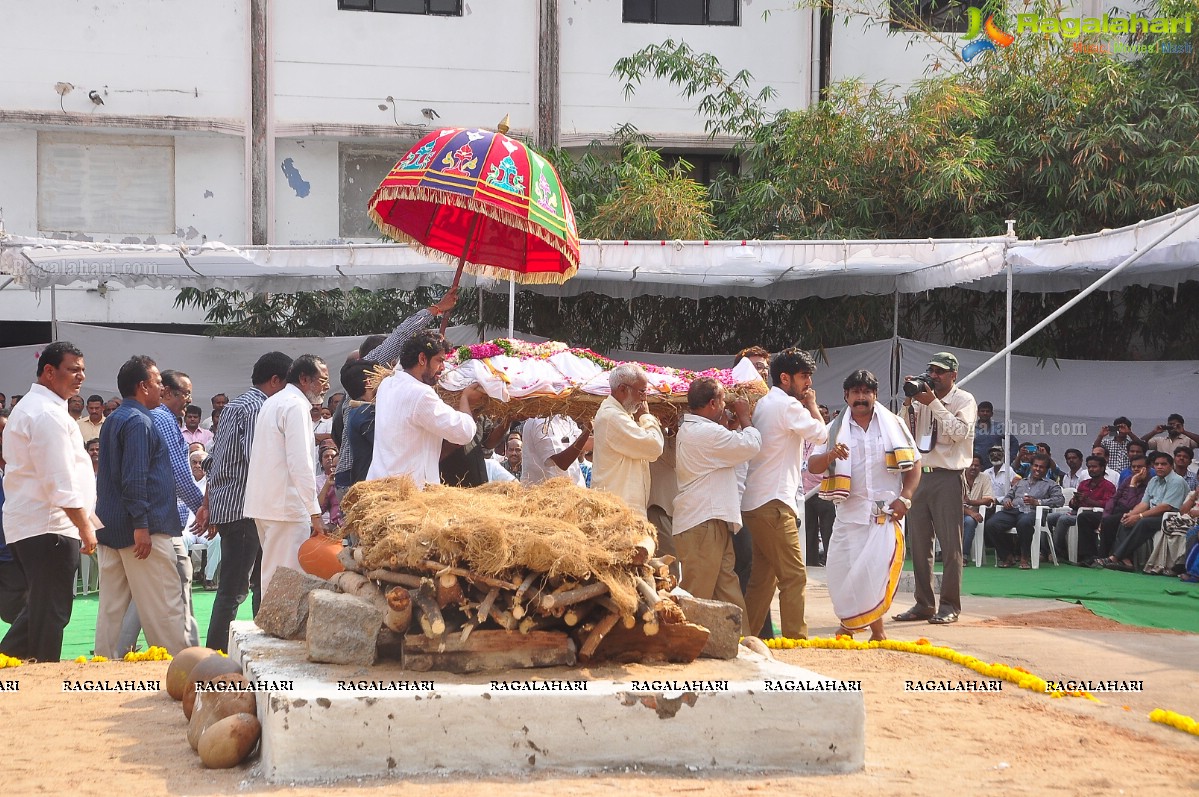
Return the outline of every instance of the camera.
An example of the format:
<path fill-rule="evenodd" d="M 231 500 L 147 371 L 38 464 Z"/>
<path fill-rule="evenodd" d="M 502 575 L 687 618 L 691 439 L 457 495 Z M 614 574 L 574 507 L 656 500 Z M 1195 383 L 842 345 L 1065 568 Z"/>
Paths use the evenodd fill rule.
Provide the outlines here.
<path fill-rule="evenodd" d="M 905 395 L 910 398 L 928 389 L 932 389 L 932 382 L 929 373 L 918 375 L 904 381 L 902 388 Z"/>

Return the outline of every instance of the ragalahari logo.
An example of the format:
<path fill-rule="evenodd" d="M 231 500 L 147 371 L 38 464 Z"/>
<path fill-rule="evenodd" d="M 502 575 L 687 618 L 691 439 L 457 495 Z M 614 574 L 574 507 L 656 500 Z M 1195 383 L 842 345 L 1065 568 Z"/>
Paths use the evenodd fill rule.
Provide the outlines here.
<path fill-rule="evenodd" d="M 1014 43 L 1014 37 L 999 28 L 996 24 L 992 15 L 988 15 L 984 24 L 982 18 L 982 10 L 972 7 L 967 9 L 968 17 L 968 29 L 963 38 L 968 41 L 974 39 L 962 49 L 962 58 L 967 63 L 984 52 L 995 50 L 997 46 L 1006 47 Z M 981 32 L 986 35 L 984 39 L 977 39 Z"/>

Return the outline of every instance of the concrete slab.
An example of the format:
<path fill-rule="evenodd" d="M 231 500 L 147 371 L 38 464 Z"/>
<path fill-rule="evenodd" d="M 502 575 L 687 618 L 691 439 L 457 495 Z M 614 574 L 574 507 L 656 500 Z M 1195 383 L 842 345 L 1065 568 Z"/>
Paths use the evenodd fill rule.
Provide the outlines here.
<path fill-rule="evenodd" d="M 485 674 L 412 673 L 388 662 L 369 667 L 316 664 L 306 661 L 303 643 L 270 638 L 251 623 L 233 623 L 230 655 L 241 662 L 248 678 L 264 688 L 258 702 L 262 730 L 261 769 L 270 782 L 283 783 L 443 772 L 508 773 L 546 769 L 578 772 L 623 768 L 841 773 L 863 769 L 865 714 L 861 683 L 833 679 L 744 650 L 736 660 L 701 660 L 689 665 L 609 665 L 591 668 L 553 668 Z"/>

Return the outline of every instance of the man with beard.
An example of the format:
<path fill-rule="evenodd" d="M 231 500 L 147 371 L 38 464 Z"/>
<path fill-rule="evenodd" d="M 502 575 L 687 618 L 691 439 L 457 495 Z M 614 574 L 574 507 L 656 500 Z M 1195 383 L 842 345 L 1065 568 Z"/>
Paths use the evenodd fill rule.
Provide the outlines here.
<path fill-rule="evenodd" d="M 592 486 L 597 489 L 604 489 L 620 497 L 631 510 L 642 518 L 647 518 L 650 486 L 650 464 L 662 454 L 665 442 L 660 422 L 647 408 L 648 378 L 642 367 L 634 363 L 623 363 L 609 372 L 610 395 L 600 405 L 593 423 L 595 441 Z"/>
<path fill-rule="evenodd" d="M 471 442 L 478 429 L 472 414 L 473 409 L 481 404 L 486 394 L 480 385 L 474 383 L 461 391 L 457 411 L 443 401 L 434 390 L 446 357 L 453 349 L 441 334 L 433 330 L 422 330 L 408 339 L 400 353 L 399 370 L 379 383 L 375 401 L 375 430 L 372 461 L 366 478 L 375 479 L 403 475 L 410 476 L 418 488 L 439 483 L 439 466 L 443 440 L 459 446 Z"/>
<path fill-rule="evenodd" d="M 287 374 L 287 386 L 265 400 L 256 420 L 244 501 L 244 515 L 254 519 L 261 546 L 261 584 L 265 594 L 277 567 L 284 566 L 300 571 L 298 556 L 300 546 L 309 536 L 324 533 L 314 477 L 315 453 L 309 416 L 312 404 L 321 402 L 329 386 L 328 370 L 324 361 L 315 355 L 304 354 L 294 360 Z"/>
<path fill-rule="evenodd" d="M 806 571 L 798 538 L 798 500 L 805 442 L 823 443 L 827 438 L 827 431 L 821 417 L 812 384 L 815 362 L 807 352 L 792 347 L 773 356 L 770 367 L 772 386 L 768 394 L 757 402 L 752 415 L 753 426 L 762 434 L 761 450 L 750 462 L 742 503 L 743 521 L 752 538 L 752 566 L 746 594 L 747 619 L 744 628 L 759 630 L 767 620 L 776 587 L 779 592 L 782 635 L 789 638 L 806 638 L 805 601 Z"/>
<path fill-rule="evenodd" d="M 842 383 L 849 414 L 842 414 L 828 426 L 828 441 L 815 447 L 808 461 L 809 472 L 826 474 L 821 484 L 821 494 L 838 506 L 826 562 L 830 598 L 841 625 L 837 633 L 849 634 L 869 627 L 872 642 L 886 639 L 882 622 L 897 589 L 904 556 L 904 534 L 901 522 L 921 477 L 915 443 L 902 420 L 876 402 L 879 382 L 870 371 L 858 370 Z"/>

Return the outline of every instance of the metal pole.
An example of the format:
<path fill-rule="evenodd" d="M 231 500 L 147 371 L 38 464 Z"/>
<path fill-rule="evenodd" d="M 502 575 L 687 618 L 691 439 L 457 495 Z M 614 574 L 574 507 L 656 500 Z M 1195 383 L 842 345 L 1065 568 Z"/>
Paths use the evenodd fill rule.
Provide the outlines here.
<path fill-rule="evenodd" d="M 1006 280 L 1006 318 L 1005 363 L 1004 422 L 1003 451 L 1004 463 L 1008 461 L 1010 446 L 1011 413 L 1012 409 L 1011 396 L 1011 359 L 1013 320 L 1013 298 L 1014 278 L 1012 265 L 1006 256 L 1006 247 L 1005 255 L 1007 275 Z"/>
<path fill-rule="evenodd" d="M 1199 216 L 1199 205 L 1168 230 L 1155 238 L 1138 251 L 1132 254 L 1074 297 L 1015 340 L 1008 343 L 1002 351 L 994 355 L 979 367 L 957 382 L 959 386 L 966 383 L 1033 336 L 1116 276 L 1127 267 L 1139 259 L 1171 235 Z"/>
<path fill-rule="evenodd" d="M 51 322 L 52 327 L 51 334 L 52 341 L 58 341 L 58 327 L 56 307 L 56 287 L 53 283 L 50 288 Z"/>
<path fill-rule="evenodd" d="M 508 337 L 513 339 L 514 335 L 515 298 L 515 279 L 510 277 L 508 316 Z"/>
<path fill-rule="evenodd" d="M 897 289 L 893 295 L 893 331 L 890 367 L 891 396 L 893 396 L 891 409 L 896 412 L 898 405 L 899 380 L 903 377 L 900 373 L 901 367 L 901 357 L 899 339 L 899 316 L 900 296 Z"/>

